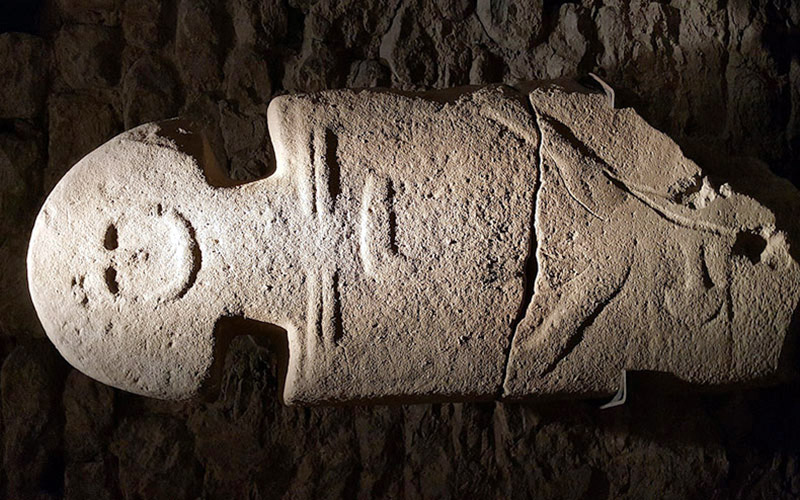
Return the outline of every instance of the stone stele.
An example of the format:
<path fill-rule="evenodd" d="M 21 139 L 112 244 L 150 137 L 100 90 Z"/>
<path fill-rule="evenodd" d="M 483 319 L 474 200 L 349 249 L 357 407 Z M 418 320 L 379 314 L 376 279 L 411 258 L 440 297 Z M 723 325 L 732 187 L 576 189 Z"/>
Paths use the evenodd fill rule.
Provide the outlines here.
<path fill-rule="evenodd" d="M 49 338 L 72 365 L 101 382 L 139 394 L 168 399 L 192 398 L 213 383 L 224 356 L 225 339 L 236 333 L 262 333 L 282 355 L 282 396 L 285 403 L 304 404 L 349 401 L 407 401 L 602 395 L 617 390 L 622 369 L 664 372 L 688 383 L 710 386 L 759 381 L 780 374 L 800 292 L 800 269 L 790 248 L 791 228 L 781 228 L 774 210 L 724 184 L 715 184 L 670 140 L 630 109 L 614 109 L 607 96 L 570 83 L 554 82 L 410 94 L 376 90 L 341 90 L 276 97 L 269 106 L 268 125 L 276 157 L 276 173 L 258 181 L 237 184 L 223 175 L 201 134 L 180 120 L 139 126 L 112 139 L 76 164 L 49 195 L 36 221 L 28 253 L 29 292 Z M 797 198 L 794 188 L 782 181 L 786 192 Z"/>

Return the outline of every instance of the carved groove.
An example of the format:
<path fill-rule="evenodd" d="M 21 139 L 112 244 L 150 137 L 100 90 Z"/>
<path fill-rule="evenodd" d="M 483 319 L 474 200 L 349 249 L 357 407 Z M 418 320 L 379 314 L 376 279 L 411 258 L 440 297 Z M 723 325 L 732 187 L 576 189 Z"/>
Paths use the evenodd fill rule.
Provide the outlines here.
<path fill-rule="evenodd" d="M 338 137 L 331 129 L 326 129 L 325 134 L 325 140 L 326 150 L 325 157 L 328 170 L 328 188 L 332 206 L 338 196 L 341 192 L 340 164 L 338 158 Z"/>
<path fill-rule="evenodd" d="M 391 253 L 396 254 L 398 253 L 398 246 L 396 240 L 397 222 L 395 208 L 395 194 L 396 194 L 393 183 L 390 178 L 387 182 L 387 189 L 386 202 L 388 213 L 388 224 L 389 246 Z"/>
<path fill-rule="evenodd" d="M 706 290 L 709 290 L 715 286 L 708 267 L 705 250 L 705 246 L 700 246 L 700 253 L 701 275 L 703 285 Z"/>
<path fill-rule="evenodd" d="M 312 130 L 310 141 L 309 139 L 309 156 L 312 167 L 310 178 L 311 198 L 310 196 L 311 204 L 311 212 L 312 214 L 316 213 L 317 197 L 317 170 L 315 167 L 317 163 L 315 147 L 315 134 Z"/>
<path fill-rule="evenodd" d="M 338 345 L 339 341 L 342 339 L 344 334 L 341 307 L 341 299 L 339 289 L 339 278 L 338 273 L 334 273 L 332 280 L 332 290 L 333 294 L 332 301 L 332 312 L 333 334 L 333 342 Z"/>
<path fill-rule="evenodd" d="M 551 373 L 557 367 L 559 363 L 573 352 L 576 347 L 580 344 L 584 337 L 586 330 L 593 325 L 595 321 L 608 305 L 613 301 L 623 288 L 627 280 L 630 273 L 630 267 L 625 277 L 617 288 L 612 292 L 608 298 L 600 302 L 594 310 L 583 320 L 574 333 L 570 337 L 564 347 L 555 359 L 546 367 L 540 376 L 545 376 Z"/>
<path fill-rule="evenodd" d="M 603 174 L 613 185 L 634 197 L 667 221 L 682 227 L 694 230 L 708 232 L 719 235 L 731 235 L 735 233 L 733 229 L 708 222 L 700 221 L 694 221 L 685 216 L 658 205 L 647 195 L 648 189 L 638 186 L 631 182 L 623 179 L 588 146 L 580 141 L 569 128 L 568 126 L 552 117 L 548 116 L 548 123 L 559 136 L 573 145 L 584 157 L 601 165 Z"/>
<path fill-rule="evenodd" d="M 602 221 L 607 220 L 601 216 L 597 214 L 593 211 L 573 193 L 569 185 L 563 175 L 560 168 L 556 165 L 555 169 L 563 185 L 566 192 L 572 199 L 574 201 L 585 210 L 592 216 Z M 540 151 L 540 155 L 544 155 L 544 151 Z"/>
<path fill-rule="evenodd" d="M 110 251 L 115 250 L 118 246 L 118 233 L 115 225 L 110 223 L 106 230 L 104 238 L 104 247 Z"/>
<path fill-rule="evenodd" d="M 116 296 L 119 292 L 119 286 L 117 280 L 117 273 L 115 269 L 110 266 L 105 271 L 104 275 L 105 281 L 109 291 Z"/>
<path fill-rule="evenodd" d="M 177 293 L 175 297 L 180 298 L 184 296 L 194 284 L 202 264 L 202 254 L 197 241 L 195 229 L 192 225 L 183 215 L 178 212 L 174 212 L 179 221 L 180 220 L 187 230 L 189 237 L 189 250 L 191 253 L 191 261 L 192 267 L 186 280 L 186 281 Z"/>
<path fill-rule="evenodd" d="M 370 275 L 373 271 L 374 265 L 370 248 L 370 242 L 372 235 L 369 227 L 370 221 L 371 207 L 375 180 L 373 174 L 368 174 L 365 183 L 362 195 L 362 204 L 360 214 L 359 252 L 364 270 Z"/>

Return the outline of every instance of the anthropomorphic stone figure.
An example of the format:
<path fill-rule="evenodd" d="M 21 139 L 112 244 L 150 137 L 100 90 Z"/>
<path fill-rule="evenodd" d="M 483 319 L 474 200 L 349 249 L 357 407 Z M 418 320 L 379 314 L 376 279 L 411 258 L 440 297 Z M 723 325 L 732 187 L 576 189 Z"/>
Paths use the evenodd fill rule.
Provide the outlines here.
<path fill-rule="evenodd" d="M 143 125 L 116 137 L 80 161 L 53 190 L 39 214 L 30 243 L 28 266 L 31 295 L 44 328 L 65 359 L 89 376 L 125 390 L 161 398 L 182 399 L 198 394 L 220 362 L 223 329 L 249 334 L 252 328 L 287 342 L 288 357 L 282 396 L 287 403 L 382 400 L 517 398 L 539 395 L 584 395 L 614 392 L 621 370 L 657 370 L 697 384 L 727 384 L 775 375 L 800 295 L 800 268 L 772 211 L 725 185 L 716 188 L 673 142 L 629 109 L 613 110 L 603 96 L 564 82 L 513 87 L 499 86 L 415 95 L 376 90 L 341 90 L 274 98 L 267 117 L 278 169 L 269 178 L 237 186 L 219 172 L 201 136 L 180 121 Z"/>

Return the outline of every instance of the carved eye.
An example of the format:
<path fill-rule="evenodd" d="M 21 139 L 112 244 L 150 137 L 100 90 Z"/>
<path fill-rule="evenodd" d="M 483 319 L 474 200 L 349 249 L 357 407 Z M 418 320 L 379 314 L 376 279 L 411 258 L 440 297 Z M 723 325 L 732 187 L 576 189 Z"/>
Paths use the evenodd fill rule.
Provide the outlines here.
<path fill-rule="evenodd" d="M 113 266 L 109 266 L 105 272 L 105 281 L 108 288 L 111 293 L 116 295 L 119 291 L 119 286 L 117 280 L 117 273 Z"/>
<path fill-rule="evenodd" d="M 107 250 L 115 250 L 118 246 L 118 233 L 115 225 L 110 223 L 106 230 L 104 238 L 104 245 Z"/>

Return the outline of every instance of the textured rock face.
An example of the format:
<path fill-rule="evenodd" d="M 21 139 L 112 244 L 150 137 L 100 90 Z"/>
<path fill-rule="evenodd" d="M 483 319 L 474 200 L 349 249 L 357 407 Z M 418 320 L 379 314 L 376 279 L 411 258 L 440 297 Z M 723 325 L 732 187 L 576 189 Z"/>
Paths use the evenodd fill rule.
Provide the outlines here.
<path fill-rule="evenodd" d="M 0 88 L 0 118 L 29 118 L 36 115 L 42 107 L 46 96 L 47 62 L 47 48 L 41 39 L 27 35 L 12 33 L 0 34 L 0 58 L 4 63 L 0 70 L 0 76 L 6 84 Z"/>
<path fill-rule="evenodd" d="M 666 133 L 720 185 L 725 182 L 770 208 L 780 229 L 800 217 L 798 196 L 785 197 L 787 181 L 800 183 L 800 62 L 796 56 L 800 3 L 783 0 L 727 1 L 590 0 L 543 2 L 539 26 L 515 26 L 513 37 L 536 33 L 531 41 L 489 36 L 475 0 L 236 0 L 214 2 L 213 27 L 201 19 L 181 20 L 182 39 L 219 40 L 219 56 L 195 60 L 204 75 L 224 75 L 211 90 L 201 92 L 176 46 L 178 0 L 26 0 L 0 14 L 0 27 L 41 3 L 39 26 L 15 26 L 29 34 L 0 34 L 0 168 L 3 218 L 0 227 L 0 356 L 15 396 L 3 391 L 0 441 L 10 449 L 0 475 L 0 498 L 129 498 L 223 498 L 575 498 L 750 498 L 795 499 L 800 495 L 800 385 L 795 383 L 710 394 L 662 387 L 659 376 L 628 372 L 628 403 L 608 411 L 596 410 L 605 400 L 418 404 L 304 408 L 280 405 L 273 343 L 260 336 L 234 338 L 225 361 L 217 400 L 165 403 L 113 389 L 113 402 L 93 389 L 99 385 L 67 382 L 59 375 L 32 387 L 27 366 L 40 362 L 30 345 L 45 335 L 29 298 L 25 261 L 32 224 L 47 194 L 76 161 L 140 120 L 153 121 L 184 115 L 200 125 L 220 166 L 237 179 L 252 180 L 272 170 L 272 153 L 266 125 L 266 104 L 271 96 L 341 87 L 381 86 L 412 90 L 599 74 L 617 91 L 618 108 L 632 107 L 656 129 Z M 90 23 L 119 31 L 108 52 L 60 60 L 54 46 L 61 29 Z M 86 425 L 75 409 L 85 404 L 91 418 L 111 418 L 109 433 Z M 119 68 L 119 80 L 97 73 L 97 58 Z M 54 403 L 25 409 L 45 393 Z M 755 157 L 769 165 L 729 159 L 729 155 Z M 68 65 L 85 65 L 86 78 L 66 80 L 81 70 Z M 162 93 L 161 83 L 175 82 L 176 94 Z M 54 424 L 47 440 L 40 434 L 45 420 Z M 70 371 L 60 355 L 46 361 Z M 200 18 L 204 10 L 180 8 Z M 56 351 L 46 338 L 42 350 Z M 539 12 L 521 13 L 537 20 Z M 388 32 L 398 24 L 402 35 Z"/>
<path fill-rule="evenodd" d="M 577 96 L 557 88 L 536 90 L 529 95 L 543 139 L 541 147 L 541 183 L 536 202 L 537 275 L 531 303 L 514 336 L 504 394 L 522 396 L 535 392 L 604 392 L 613 387 L 620 369 L 664 372 L 698 384 L 726 384 L 769 376 L 775 372 L 800 294 L 800 274 L 786 238 L 795 225 L 776 227 L 776 216 L 752 198 L 734 192 L 728 183 L 715 188 L 697 165 L 685 157 L 674 142 L 652 128 L 631 110 L 611 110 L 599 95 Z"/>
<path fill-rule="evenodd" d="M 266 179 L 234 187 L 220 173 L 201 136 L 179 122 L 142 126 L 119 136 L 80 161 L 55 188 L 42 209 L 32 235 L 28 265 L 32 297 L 48 335 L 69 362 L 96 379 L 133 392 L 174 400 L 195 395 L 211 376 L 223 324 L 238 320 L 272 327 L 289 341 L 283 400 L 294 403 L 380 399 L 525 397 L 546 394 L 603 394 L 616 390 L 621 370 L 661 371 L 696 384 L 728 384 L 774 376 L 800 292 L 800 269 L 789 252 L 786 228 L 777 228 L 775 215 L 751 197 L 735 193 L 728 183 L 715 188 L 696 164 L 684 157 L 677 145 L 630 110 L 614 110 L 605 95 L 589 93 L 577 84 L 544 84 L 407 95 L 378 91 L 335 91 L 275 98 L 267 115 L 278 169 Z"/>

